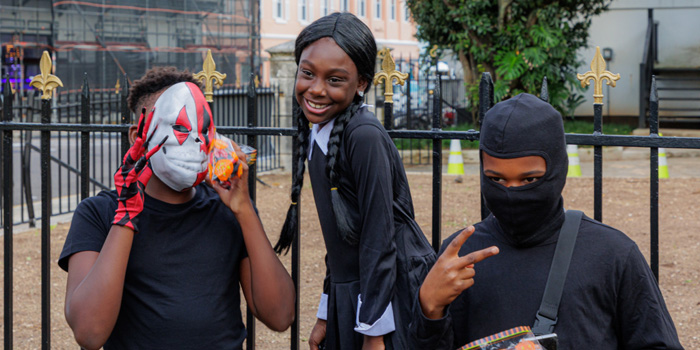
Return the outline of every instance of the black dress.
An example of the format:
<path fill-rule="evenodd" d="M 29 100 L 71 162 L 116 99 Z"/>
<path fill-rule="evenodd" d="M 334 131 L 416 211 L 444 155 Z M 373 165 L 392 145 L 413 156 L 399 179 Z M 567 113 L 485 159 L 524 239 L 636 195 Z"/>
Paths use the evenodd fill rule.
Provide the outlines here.
<path fill-rule="evenodd" d="M 350 218 L 361 227 L 358 246 L 350 246 L 339 236 L 331 202 L 329 179 L 326 170 L 326 157 L 315 142 L 310 146 L 314 148 L 309 165 L 310 177 L 327 251 L 328 281 L 323 289 L 328 296 L 326 349 L 361 349 L 364 335 L 354 330 L 357 325 L 386 324 L 392 310 L 395 331 L 386 334 L 384 338 L 387 349 L 407 349 L 407 329 L 410 321 L 412 300 L 425 276 L 436 259 L 436 255 L 414 219 L 414 212 L 408 184 L 400 157 L 391 139 L 374 115 L 363 107 L 352 117 L 344 131 L 340 149 L 338 166 L 341 176 L 338 190 L 348 205 Z M 358 307 L 360 294 L 362 303 L 358 314 Z"/>

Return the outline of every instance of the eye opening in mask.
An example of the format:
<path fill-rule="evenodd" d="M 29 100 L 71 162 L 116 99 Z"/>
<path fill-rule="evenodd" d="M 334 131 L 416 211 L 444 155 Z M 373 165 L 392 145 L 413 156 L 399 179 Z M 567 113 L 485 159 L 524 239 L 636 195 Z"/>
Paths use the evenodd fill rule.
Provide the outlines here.
<path fill-rule="evenodd" d="M 176 124 L 172 126 L 173 130 L 183 133 L 189 133 L 189 131 L 186 126 L 180 125 L 178 124 Z"/>
<path fill-rule="evenodd" d="M 482 174 L 485 180 L 494 184 L 502 186 L 510 190 L 527 189 L 535 186 L 548 175 L 547 156 L 538 152 L 527 152 L 515 154 L 509 154 L 505 155 L 486 151 L 482 149 L 481 157 L 482 159 Z"/>

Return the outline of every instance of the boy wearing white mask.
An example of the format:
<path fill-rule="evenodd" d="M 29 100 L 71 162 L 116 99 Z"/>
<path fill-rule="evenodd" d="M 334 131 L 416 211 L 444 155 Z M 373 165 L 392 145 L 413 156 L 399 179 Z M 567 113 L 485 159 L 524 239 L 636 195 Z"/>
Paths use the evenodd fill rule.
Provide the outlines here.
<path fill-rule="evenodd" d="M 294 318 L 295 291 L 291 278 L 275 254 L 252 204 L 247 189 L 247 165 L 243 164 L 242 178 L 232 177 L 230 188 L 225 189 L 216 182 L 210 187 L 202 183 L 207 171 L 208 152 L 215 130 L 211 112 L 198 85 L 190 73 L 159 67 L 151 70 L 130 89 L 129 106 L 132 111 L 141 113 L 139 124 L 130 128 L 131 147 L 115 177 L 116 190 L 103 192 L 82 202 L 76 210 L 58 265 L 68 272 L 65 307 L 65 315 L 79 345 L 87 349 L 135 349 L 225 348 L 240 349 L 246 334 L 240 311 L 239 284 L 252 313 L 273 330 L 282 331 L 288 328 Z M 245 155 L 237 149 L 240 158 L 245 160 Z"/>

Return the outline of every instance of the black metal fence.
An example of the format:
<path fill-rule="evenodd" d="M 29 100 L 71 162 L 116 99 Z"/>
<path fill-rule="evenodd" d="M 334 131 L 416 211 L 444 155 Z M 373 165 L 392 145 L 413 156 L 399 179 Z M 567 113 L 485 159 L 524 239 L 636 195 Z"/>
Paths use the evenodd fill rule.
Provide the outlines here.
<path fill-rule="evenodd" d="M 126 95 L 129 89 L 125 78 L 121 89 L 89 89 L 86 77 L 82 90 L 61 91 L 51 100 L 48 119 L 51 124 L 110 125 L 117 128 L 113 131 L 90 131 L 84 147 L 81 140 L 81 129 L 52 132 L 49 139 L 50 149 L 51 184 L 52 214 L 59 215 L 73 212 L 81 199 L 81 180 L 86 178 L 89 183 L 87 194 L 94 194 L 99 191 L 113 188 L 113 174 L 121 163 L 121 156 L 128 146 L 123 133 L 125 126 L 116 126 L 123 123 L 129 124 L 133 117 L 126 106 Z M 13 162 L 14 178 L 20 179 L 13 188 L 15 199 L 15 209 L 14 224 L 29 223 L 32 227 L 38 218 L 35 214 L 39 202 L 35 197 L 41 185 L 41 178 L 31 175 L 41 169 L 41 164 L 37 156 L 40 152 L 40 138 L 36 129 L 17 130 L 13 147 L 18 148 L 20 156 Z M 215 101 L 211 105 L 218 130 L 226 126 L 248 126 L 248 87 L 225 86 L 215 92 Z M 275 118 L 279 113 L 279 87 L 274 86 L 255 88 L 255 110 L 257 114 L 256 124 L 265 127 L 279 127 L 279 118 Z M 18 94 L 2 97 L 12 104 L 8 108 L 10 121 L 33 124 L 41 122 L 41 98 L 31 90 L 25 97 Z M 266 171 L 280 168 L 280 136 L 266 135 L 258 139 L 258 171 Z M 227 135 L 239 143 L 247 143 L 241 135 Z M 84 177 L 81 170 L 83 161 L 90 165 Z M 89 150 L 86 161 L 81 158 L 81 149 Z"/>
<path fill-rule="evenodd" d="M 4 325 L 12 325 L 13 255 L 13 193 L 11 189 L 13 181 L 13 132 L 39 132 L 41 136 L 41 217 L 49 217 L 51 209 L 49 190 L 51 175 L 51 133 L 72 133 L 72 138 L 79 139 L 81 145 L 79 154 L 81 179 L 80 184 L 82 199 L 89 195 L 91 186 L 88 181 L 90 170 L 89 142 L 97 135 L 107 134 L 114 135 L 125 134 L 128 126 L 121 124 L 52 123 L 52 100 L 41 100 L 41 123 L 13 120 L 12 98 L 6 85 L 0 130 L 2 134 L 2 149 L 4 256 Z M 659 183 L 658 178 L 658 148 L 679 148 L 700 149 L 700 138 L 674 137 L 658 137 L 658 103 L 655 83 L 652 78 L 650 100 L 650 127 L 648 136 L 634 136 L 606 135 L 602 133 L 602 104 L 594 104 L 594 132 L 590 134 L 566 134 L 567 144 L 589 145 L 594 147 L 594 218 L 603 221 L 602 195 L 603 162 L 602 147 L 607 146 L 639 147 L 650 149 L 650 213 L 651 267 L 658 280 L 659 257 L 658 204 Z M 479 139 L 479 131 L 443 131 L 440 126 L 442 121 L 439 89 L 433 97 L 437 101 L 432 111 L 432 128 L 428 130 L 389 130 L 391 138 L 412 139 L 426 139 L 432 141 L 433 178 L 433 207 L 432 243 L 435 249 L 439 248 L 441 237 L 441 223 L 442 139 L 457 139 L 475 141 Z M 256 115 L 258 107 L 256 89 L 248 89 L 246 98 L 248 118 L 245 126 L 222 126 L 217 129 L 224 134 L 246 135 L 246 143 L 256 147 L 259 140 L 267 136 L 282 136 L 293 137 L 292 151 L 297 152 L 296 128 L 282 128 L 274 126 L 258 127 Z M 41 230 L 42 244 L 42 349 L 50 348 L 50 298 L 49 267 L 52 262 L 49 254 L 50 232 L 48 220 L 42 220 Z M 489 75 L 485 73 L 480 86 L 480 121 L 493 103 L 493 83 Z M 297 316 L 299 312 L 300 254 L 299 234 L 292 246 L 292 275 L 297 291 Z M 299 319 L 292 324 L 290 349 L 299 349 Z M 248 314 L 249 336 L 247 344 L 248 349 L 255 349 L 255 336 L 254 323 Z M 4 330 L 4 349 L 12 349 L 12 326 L 6 326 Z M 250 181 L 251 195 L 255 201 L 256 181 Z M 81 104 L 81 118 L 86 118 L 85 104 Z M 257 174 L 253 165 L 250 175 L 252 180 Z M 89 94 L 83 93 L 82 99 L 89 99 Z M 546 88 L 541 97 L 546 99 Z M 215 103 L 215 108 L 223 108 Z M 391 110 L 388 114 L 391 123 Z"/>
<path fill-rule="evenodd" d="M 396 59 L 397 70 L 408 73 L 408 77 L 403 85 L 393 85 L 393 115 L 392 122 L 385 125 L 388 130 L 430 130 L 433 126 L 433 112 L 437 105 L 439 109 L 441 118 L 440 122 L 442 126 L 449 127 L 472 122 L 471 115 L 467 110 L 467 92 L 463 78 L 450 71 L 440 71 L 436 74 L 435 62 L 430 63 L 423 59 L 400 57 Z M 403 163 L 407 165 L 428 165 L 432 163 L 432 144 L 423 140 L 396 138 L 395 143 L 403 158 Z M 384 105 L 384 84 L 374 85 L 374 93 L 377 111 L 383 111 Z M 440 67 L 447 66 L 443 61 Z"/>

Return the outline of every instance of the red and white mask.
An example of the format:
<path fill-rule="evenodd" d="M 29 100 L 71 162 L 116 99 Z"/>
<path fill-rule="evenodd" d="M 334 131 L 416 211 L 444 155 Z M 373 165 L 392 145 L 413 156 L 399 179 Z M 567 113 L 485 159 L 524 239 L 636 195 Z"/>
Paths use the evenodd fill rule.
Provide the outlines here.
<path fill-rule="evenodd" d="M 203 94 L 197 85 L 187 82 L 182 82 L 173 85 L 163 92 L 154 105 L 154 113 L 147 137 L 153 135 L 152 140 L 162 140 L 165 136 L 169 136 L 159 152 L 155 153 L 150 159 L 153 172 L 158 178 L 175 191 L 183 191 L 199 184 L 207 174 L 207 163 L 210 143 L 215 134 L 215 129 L 210 108 Z M 153 143 L 148 147 L 152 147 L 157 144 Z"/>

